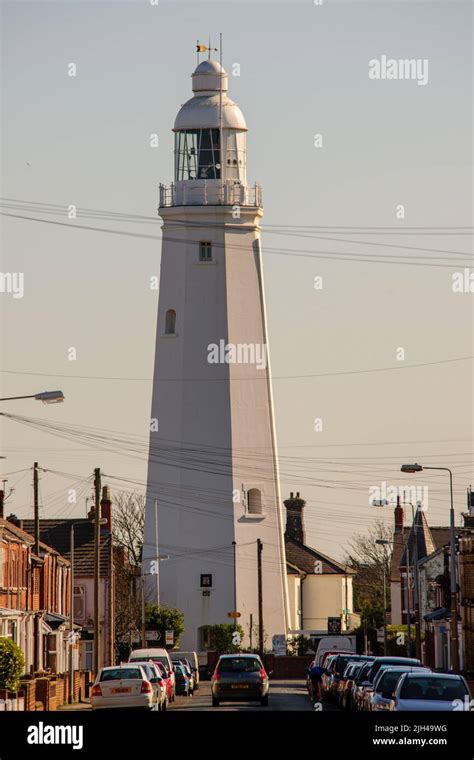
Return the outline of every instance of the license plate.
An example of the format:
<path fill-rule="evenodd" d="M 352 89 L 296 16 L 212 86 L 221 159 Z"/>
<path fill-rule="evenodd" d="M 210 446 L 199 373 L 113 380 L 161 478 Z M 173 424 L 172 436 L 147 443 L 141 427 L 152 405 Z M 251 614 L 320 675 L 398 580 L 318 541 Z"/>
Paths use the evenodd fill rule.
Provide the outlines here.
<path fill-rule="evenodd" d="M 111 691 L 112 694 L 116 694 L 129 693 L 131 692 L 131 688 L 112 688 Z"/>
<path fill-rule="evenodd" d="M 231 688 L 234 689 L 248 689 L 250 685 L 246 684 L 231 684 Z"/>

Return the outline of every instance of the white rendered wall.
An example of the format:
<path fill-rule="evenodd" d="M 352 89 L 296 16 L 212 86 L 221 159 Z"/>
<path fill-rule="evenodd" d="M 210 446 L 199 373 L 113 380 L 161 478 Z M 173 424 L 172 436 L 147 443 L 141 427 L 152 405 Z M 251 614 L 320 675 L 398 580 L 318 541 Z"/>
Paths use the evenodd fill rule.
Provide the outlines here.
<path fill-rule="evenodd" d="M 158 418 L 159 432 L 151 433 L 144 554 L 146 573 L 155 554 L 154 498 L 158 500 L 159 556 L 170 555 L 172 559 L 160 562 L 160 602 L 183 610 L 186 630 L 179 646 L 191 650 L 198 649 L 198 627 L 231 621 L 226 614 L 234 608 L 233 540 L 237 542 L 237 610 L 243 614 L 239 621 L 247 635 L 250 613 L 257 624 L 257 538 L 262 539 L 264 620 L 268 647 L 273 633 L 286 633 L 286 583 L 278 476 L 275 464 L 271 406 L 267 370 L 258 369 L 252 364 L 209 364 L 208 345 L 224 339 L 226 343 L 265 343 L 259 275 L 259 260 L 252 243 L 258 236 L 258 209 L 241 208 L 241 220 L 233 220 L 229 207 L 194 206 L 160 209 L 164 221 L 152 418 Z M 259 519 L 247 517 L 243 502 L 233 503 L 232 493 L 243 488 L 261 488 L 266 516 Z M 199 240 L 213 241 L 213 263 L 199 263 Z M 163 336 L 166 310 L 173 309 L 177 312 L 176 336 Z M 203 596 L 200 586 L 200 574 L 213 574 L 211 596 Z M 175 467 L 163 460 L 162 446 L 169 448 L 173 440 L 177 449 L 171 454 Z M 152 594 L 157 582 L 147 575 L 147 593 Z M 200 462 L 193 461 L 197 453 L 203 458 Z"/>

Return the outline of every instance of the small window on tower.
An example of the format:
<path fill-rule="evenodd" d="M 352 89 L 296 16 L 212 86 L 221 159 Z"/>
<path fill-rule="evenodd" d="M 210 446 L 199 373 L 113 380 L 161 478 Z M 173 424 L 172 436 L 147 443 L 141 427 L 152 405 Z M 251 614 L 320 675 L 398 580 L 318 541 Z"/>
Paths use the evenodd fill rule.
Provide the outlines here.
<path fill-rule="evenodd" d="M 251 489 L 250 488 L 247 495 L 248 501 L 248 514 L 262 514 L 262 501 L 261 490 L 254 488 Z"/>
<path fill-rule="evenodd" d="M 171 309 L 166 312 L 165 327 L 165 334 L 170 335 L 175 334 L 176 330 L 176 310 Z"/>
<path fill-rule="evenodd" d="M 210 241 L 200 241 L 199 246 L 199 262 L 208 262 L 212 261 L 212 245 Z"/>

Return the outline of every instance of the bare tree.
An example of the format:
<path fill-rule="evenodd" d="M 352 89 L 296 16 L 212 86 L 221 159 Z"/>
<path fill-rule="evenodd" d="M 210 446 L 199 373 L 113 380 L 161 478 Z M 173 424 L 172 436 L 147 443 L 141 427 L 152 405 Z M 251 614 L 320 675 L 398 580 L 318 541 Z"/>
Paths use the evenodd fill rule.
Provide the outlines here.
<path fill-rule="evenodd" d="M 383 605 L 383 572 L 385 568 L 387 587 L 390 576 L 391 552 L 391 545 L 381 545 L 376 543 L 377 538 L 391 542 L 392 536 L 391 528 L 386 525 L 378 519 L 366 534 L 357 534 L 349 544 L 350 550 L 346 558 L 346 563 L 357 572 L 354 582 L 355 605 L 359 610 L 365 605 Z"/>
<path fill-rule="evenodd" d="M 132 635 L 140 629 L 141 623 L 141 586 L 140 579 L 144 529 L 145 507 L 145 499 L 142 493 L 119 492 L 114 498 L 113 507 L 113 534 L 115 565 L 115 614 L 116 648 L 119 659 L 126 657 L 128 653 Z"/>
<path fill-rule="evenodd" d="M 115 544 L 123 547 L 127 553 L 130 564 L 136 567 L 140 566 L 143 545 L 145 512 L 145 498 L 143 494 L 135 492 L 120 492 L 114 497 L 113 508 L 113 539 Z"/>

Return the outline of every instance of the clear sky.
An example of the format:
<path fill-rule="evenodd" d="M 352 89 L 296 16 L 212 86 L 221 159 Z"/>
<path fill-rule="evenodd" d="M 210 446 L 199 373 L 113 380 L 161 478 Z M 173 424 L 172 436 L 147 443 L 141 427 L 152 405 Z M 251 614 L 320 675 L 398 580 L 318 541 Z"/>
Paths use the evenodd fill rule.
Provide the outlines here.
<path fill-rule="evenodd" d="M 248 124 L 248 177 L 262 184 L 265 209 L 263 243 L 268 318 L 283 496 L 298 489 L 306 499 L 307 542 L 340 559 L 349 539 L 379 518 L 392 523 L 392 507 L 369 506 L 370 486 L 412 484 L 429 486 L 428 522 L 433 525 L 448 523 L 448 479 L 440 473 L 401 477 L 399 464 L 411 460 L 454 467 L 457 515 L 465 506 L 465 489 L 473 479 L 472 360 L 445 361 L 472 356 L 473 292 L 453 293 L 452 275 L 471 265 L 472 199 L 471 3 L 454 1 L 350 2 L 246 2 L 114 1 L 2 2 L 2 211 L 19 216 L 113 230 L 107 233 L 2 216 L 2 272 L 24 272 L 24 298 L 2 292 L 2 397 L 62 388 L 67 398 L 63 405 L 45 406 L 31 400 L 4 403 L 3 411 L 105 434 L 104 444 L 68 434 L 66 440 L 6 419 L 2 426 L 3 469 L 14 492 L 6 506 L 21 517 L 32 516 L 31 464 L 36 460 L 50 472 L 41 475 L 42 516 L 84 516 L 92 469 L 100 465 L 105 473 L 145 483 L 157 296 L 149 286 L 150 276 L 159 274 L 160 224 L 156 215 L 158 184 L 173 179 L 172 126 L 178 107 L 191 96 L 191 75 L 196 63 L 195 41 L 224 34 L 224 67 L 240 63 L 240 76 L 229 76 L 229 95 L 241 106 Z M 369 60 L 382 57 L 428 59 L 429 83 L 368 79 Z M 151 217 L 129 222 L 83 209 Z M 78 487 L 78 504 L 67 504 L 67 490 Z M 77 221 L 66 218 L 70 203 L 78 207 Z M 159 148 L 150 148 L 150 134 L 159 135 Z M 115 430 L 126 443 L 114 450 Z M 405 219 L 396 219 L 398 204 L 405 206 Z M 322 418 L 323 431 L 314 431 L 315 418 Z M 67 358 L 71 346 L 78 351 L 75 362 Z M 67 76 L 70 63 L 76 64 L 76 77 Z M 322 277 L 322 290 L 313 287 L 316 276 Z M 399 347 L 405 350 L 405 361 L 396 360 Z M 315 134 L 322 134 L 322 147 L 315 147 Z M 103 477 L 115 489 L 119 482 Z"/>

